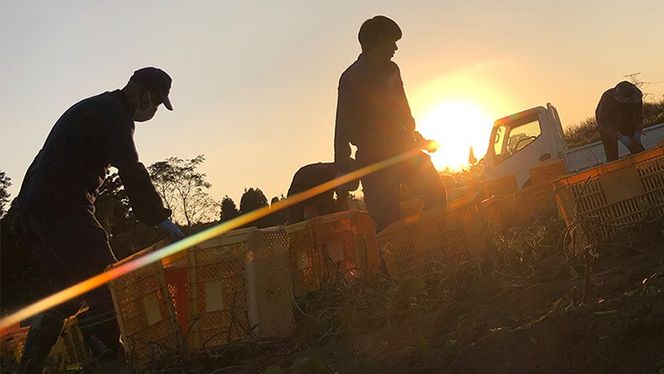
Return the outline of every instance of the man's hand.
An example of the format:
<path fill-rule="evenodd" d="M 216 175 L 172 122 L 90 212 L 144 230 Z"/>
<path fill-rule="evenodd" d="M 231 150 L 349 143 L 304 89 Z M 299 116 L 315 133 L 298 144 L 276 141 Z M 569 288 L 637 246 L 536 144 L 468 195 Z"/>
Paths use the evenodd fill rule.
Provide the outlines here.
<path fill-rule="evenodd" d="M 174 241 L 180 240 L 180 239 L 184 238 L 184 234 L 178 226 L 169 219 L 165 219 L 165 220 L 158 224 L 158 227 L 170 237 Z"/>
<path fill-rule="evenodd" d="M 434 153 L 434 152 L 438 151 L 439 147 L 439 143 L 437 141 L 433 140 L 427 140 L 427 142 L 423 148 L 424 149 L 430 153 Z"/>
<path fill-rule="evenodd" d="M 429 152 L 432 153 L 436 152 L 438 150 L 439 146 L 438 142 L 434 140 L 430 140 L 425 138 L 417 131 L 415 131 L 414 134 L 415 141 L 419 146 L 420 148 Z"/>

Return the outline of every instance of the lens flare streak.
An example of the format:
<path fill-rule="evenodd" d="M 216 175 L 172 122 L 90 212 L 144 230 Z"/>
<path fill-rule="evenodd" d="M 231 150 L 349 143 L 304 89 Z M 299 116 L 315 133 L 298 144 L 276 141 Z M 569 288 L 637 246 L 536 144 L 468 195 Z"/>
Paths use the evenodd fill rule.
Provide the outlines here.
<path fill-rule="evenodd" d="M 275 203 L 271 206 L 258 209 L 215 226 L 127 262 L 49 296 L 11 314 L 0 319 L 0 335 L 20 321 L 30 318 L 51 308 L 84 294 L 132 271 L 156 262 L 192 247 L 213 238 L 245 225 L 268 215 L 296 204 L 322 193 L 403 161 L 420 153 L 419 147 L 390 158 L 362 168 Z"/>

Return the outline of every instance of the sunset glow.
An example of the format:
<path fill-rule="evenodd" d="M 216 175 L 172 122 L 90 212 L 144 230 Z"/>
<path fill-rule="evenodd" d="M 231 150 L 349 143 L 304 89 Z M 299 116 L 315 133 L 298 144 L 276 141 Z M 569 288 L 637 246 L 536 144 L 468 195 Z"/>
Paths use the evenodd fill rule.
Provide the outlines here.
<path fill-rule="evenodd" d="M 472 102 L 463 100 L 455 101 L 451 100 L 442 102 L 433 106 L 420 117 L 417 128 L 426 138 L 437 141 L 440 147 L 438 151 L 432 154 L 432 159 L 436 167 L 440 169 L 448 168 L 458 170 L 468 165 L 468 159 L 470 146 L 474 149 L 475 157 L 480 158 L 486 151 L 493 120 L 482 107 Z"/>

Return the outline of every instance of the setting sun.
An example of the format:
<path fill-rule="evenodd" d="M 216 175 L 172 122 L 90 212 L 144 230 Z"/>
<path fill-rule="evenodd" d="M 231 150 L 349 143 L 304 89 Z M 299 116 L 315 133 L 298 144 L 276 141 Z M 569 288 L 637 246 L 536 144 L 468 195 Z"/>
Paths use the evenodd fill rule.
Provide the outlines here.
<path fill-rule="evenodd" d="M 484 155 L 492 126 L 492 118 L 477 104 L 467 101 L 445 101 L 424 112 L 418 121 L 417 128 L 425 138 L 437 141 L 439 145 L 439 150 L 431 155 L 435 166 L 439 169 L 449 168 L 455 170 L 461 169 L 468 164 L 469 150 L 472 146 L 476 158 Z"/>

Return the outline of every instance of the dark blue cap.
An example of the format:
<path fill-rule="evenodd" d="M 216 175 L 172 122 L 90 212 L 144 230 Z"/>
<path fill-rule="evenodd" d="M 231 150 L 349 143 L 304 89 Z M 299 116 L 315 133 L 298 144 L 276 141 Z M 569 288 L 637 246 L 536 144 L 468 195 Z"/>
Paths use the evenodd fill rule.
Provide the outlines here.
<path fill-rule="evenodd" d="M 618 102 L 623 103 L 637 103 L 642 101 L 643 95 L 640 89 L 635 85 L 627 81 L 622 81 L 616 85 L 613 92 L 613 96 Z"/>
<path fill-rule="evenodd" d="M 168 96 L 171 87 L 172 81 L 171 77 L 161 69 L 153 67 L 145 67 L 134 72 L 130 80 L 143 86 L 159 93 L 164 104 L 167 109 L 172 111 L 173 109 L 172 105 Z"/>

